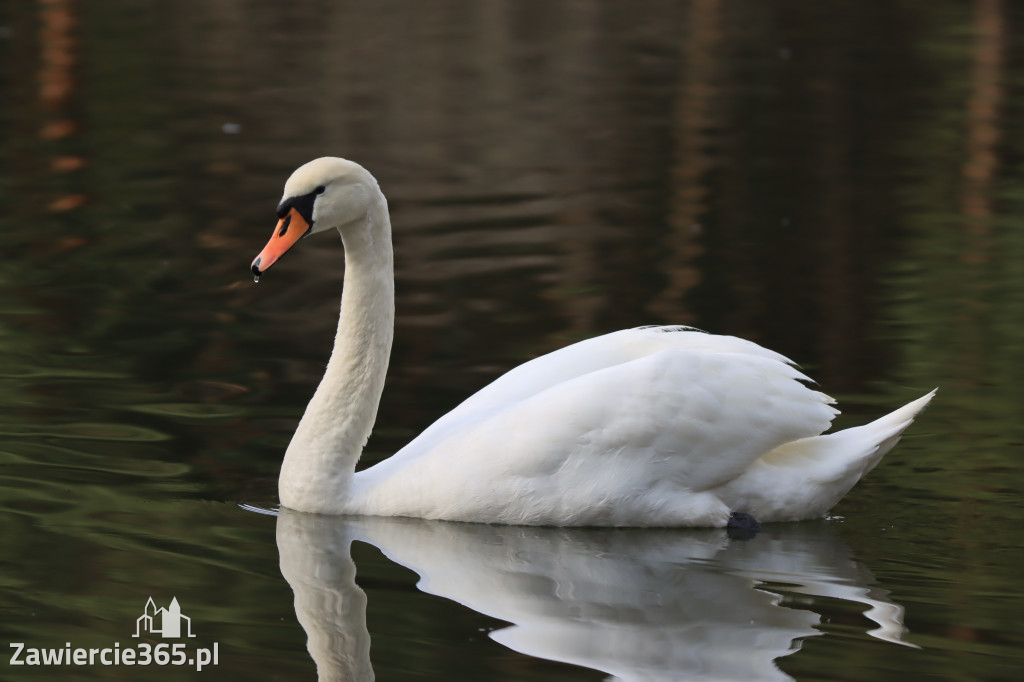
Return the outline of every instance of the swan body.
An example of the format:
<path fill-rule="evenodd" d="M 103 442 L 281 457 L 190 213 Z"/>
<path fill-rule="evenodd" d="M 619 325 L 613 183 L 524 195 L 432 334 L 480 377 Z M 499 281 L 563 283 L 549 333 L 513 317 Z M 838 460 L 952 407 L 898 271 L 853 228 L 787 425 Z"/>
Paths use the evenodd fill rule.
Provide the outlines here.
<path fill-rule="evenodd" d="M 823 435 L 837 411 L 830 397 L 803 384 L 808 380 L 787 358 L 748 341 L 672 325 L 623 330 L 576 343 L 513 369 L 459 405 L 390 458 L 355 474 L 355 465 L 372 428 L 384 382 L 393 334 L 394 308 L 393 256 L 387 204 L 374 178 L 362 166 L 343 159 L 320 158 L 301 167 L 287 180 L 273 237 L 251 266 L 257 278 L 303 235 L 337 228 L 345 247 L 345 280 L 335 346 L 321 383 L 306 410 L 285 455 L 278 486 L 282 505 L 296 510 L 319 513 L 401 516 L 506 524 L 580 526 L 725 526 L 733 512 L 749 513 L 761 521 L 787 521 L 821 517 L 892 448 L 935 391 L 867 425 Z"/>

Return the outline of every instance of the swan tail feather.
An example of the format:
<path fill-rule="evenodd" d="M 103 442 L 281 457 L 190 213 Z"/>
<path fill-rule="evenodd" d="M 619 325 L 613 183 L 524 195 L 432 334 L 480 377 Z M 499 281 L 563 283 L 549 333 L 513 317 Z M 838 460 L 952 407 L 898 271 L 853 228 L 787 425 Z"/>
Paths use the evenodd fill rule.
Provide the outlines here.
<path fill-rule="evenodd" d="M 822 517 L 895 446 L 903 433 L 934 397 L 936 390 L 868 424 L 832 433 L 796 440 L 776 448 L 762 457 L 741 476 L 720 490 L 718 495 L 735 511 L 747 512 L 762 521 L 791 521 Z"/>
<path fill-rule="evenodd" d="M 829 479 L 839 480 L 847 477 L 851 474 L 855 475 L 854 483 L 873 469 L 885 454 L 893 448 L 905 430 L 928 404 L 936 393 L 936 389 L 924 396 L 866 425 L 855 427 L 818 437 L 828 445 L 822 449 L 824 470 L 821 472 Z"/>

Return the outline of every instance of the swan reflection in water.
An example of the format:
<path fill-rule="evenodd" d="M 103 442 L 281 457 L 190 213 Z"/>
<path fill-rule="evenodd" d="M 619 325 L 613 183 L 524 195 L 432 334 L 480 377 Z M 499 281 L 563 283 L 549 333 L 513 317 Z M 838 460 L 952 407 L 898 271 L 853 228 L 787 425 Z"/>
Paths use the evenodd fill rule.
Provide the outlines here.
<path fill-rule="evenodd" d="M 483 614 L 512 624 L 489 634 L 495 641 L 523 654 L 600 670 L 618 680 L 791 680 L 773 661 L 798 650 L 802 638 L 820 634 L 821 617 L 805 599 L 796 608 L 787 604 L 787 596 L 801 594 L 863 603 L 866 617 L 878 625 L 867 634 L 904 646 L 903 608 L 892 602 L 824 522 L 769 526 L 750 541 L 731 540 L 724 530 L 580 529 L 499 526 L 393 518 L 316 516 L 281 509 L 276 532 L 282 573 L 294 592 L 296 616 L 304 629 L 321 682 L 373 680 L 365 594 L 356 584 L 350 545 L 355 540 L 371 543 L 392 560 L 418 573 L 420 590 L 453 600 Z"/>

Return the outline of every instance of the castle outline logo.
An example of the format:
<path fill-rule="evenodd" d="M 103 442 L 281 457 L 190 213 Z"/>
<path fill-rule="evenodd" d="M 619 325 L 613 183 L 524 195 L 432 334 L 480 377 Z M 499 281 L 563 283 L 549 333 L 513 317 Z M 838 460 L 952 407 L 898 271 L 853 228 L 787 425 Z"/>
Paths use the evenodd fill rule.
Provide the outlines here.
<path fill-rule="evenodd" d="M 210 665 L 219 666 L 219 642 L 214 641 L 211 646 L 190 648 L 186 642 L 154 642 L 143 640 L 123 646 L 116 640 L 112 646 L 87 648 L 74 646 L 66 640 L 64 646 L 36 647 L 24 642 L 9 642 L 12 651 L 9 666 L 151 666 L 193 666 L 198 673 Z M 192 631 L 192 619 L 182 613 L 179 602 L 174 596 L 168 606 L 158 608 L 150 596 L 143 609 L 143 614 L 136 619 L 136 630 L 133 638 L 152 639 L 156 634 L 165 639 L 196 638 Z"/>
<path fill-rule="evenodd" d="M 196 637 L 191 628 L 191 618 L 181 613 L 181 608 L 175 596 L 167 608 L 156 606 L 152 597 L 149 597 L 144 607 L 143 615 L 136 619 L 136 632 L 131 636 L 137 638 L 146 633 L 160 635 L 164 638 Z M 186 634 L 182 634 L 182 626 L 184 622 Z"/>

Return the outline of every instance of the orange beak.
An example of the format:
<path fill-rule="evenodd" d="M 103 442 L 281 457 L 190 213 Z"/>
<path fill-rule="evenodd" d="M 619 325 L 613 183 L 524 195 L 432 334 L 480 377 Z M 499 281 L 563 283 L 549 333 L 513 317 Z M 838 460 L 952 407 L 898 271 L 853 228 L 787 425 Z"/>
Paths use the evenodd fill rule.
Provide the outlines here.
<path fill-rule="evenodd" d="M 309 232 L 310 226 L 296 208 L 292 207 L 278 222 L 268 243 L 252 263 L 251 268 L 253 275 L 257 278 L 268 269 L 301 238 Z"/>

